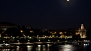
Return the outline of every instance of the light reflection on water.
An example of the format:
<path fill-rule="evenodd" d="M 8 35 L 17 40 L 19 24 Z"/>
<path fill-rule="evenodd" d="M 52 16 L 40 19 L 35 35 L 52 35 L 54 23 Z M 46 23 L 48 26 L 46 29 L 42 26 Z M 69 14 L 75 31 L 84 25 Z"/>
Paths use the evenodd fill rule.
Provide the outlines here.
<path fill-rule="evenodd" d="M 59 46 L 62 48 L 58 51 L 74 51 L 75 49 L 76 48 L 72 45 L 63 45 Z"/>
<path fill-rule="evenodd" d="M 31 51 L 32 50 L 32 46 L 28 45 L 27 46 L 27 51 Z"/>
<path fill-rule="evenodd" d="M 26 45 L 26 46 L 16 46 L 17 48 L 16 49 L 0 49 L 0 51 L 51 51 L 49 50 L 51 46 L 51 44 L 47 44 L 45 45 L 45 44 L 42 44 L 42 45 Z M 78 46 L 78 47 L 74 46 L 74 45 L 69 45 L 69 44 L 66 44 L 66 45 L 57 45 L 58 46 L 51 49 L 59 49 L 58 51 L 75 51 L 75 49 L 77 49 L 78 47 L 81 47 L 81 48 L 83 47 L 84 50 L 81 51 L 86 51 L 85 48 L 89 46 L 89 44 L 83 44 L 83 46 L 81 45 L 81 46 Z M 55 51 L 55 50 L 54 50 Z M 57 50 L 56 51 L 57 51 Z M 80 50 L 79 50 L 80 51 Z"/>
<path fill-rule="evenodd" d="M 21 46 L 17 46 L 17 47 L 16 51 L 19 51 L 20 47 Z"/>

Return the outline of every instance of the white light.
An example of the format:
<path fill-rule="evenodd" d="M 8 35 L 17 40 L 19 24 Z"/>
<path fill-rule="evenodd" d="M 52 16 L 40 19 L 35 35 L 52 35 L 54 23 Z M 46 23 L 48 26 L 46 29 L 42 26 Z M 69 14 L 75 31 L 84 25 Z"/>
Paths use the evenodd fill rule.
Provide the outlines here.
<path fill-rule="evenodd" d="M 19 48 L 19 46 L 16 47 Z"/>
<path fill-rule="evenodd" d="M 32 46 L 28 46 L 26 47 L 30 47 Z"/>
<path fill-rule="evenodd" d="M 47 44 L 48 48 L 50 45 L 51 44 Z"/>
<path fill-rule="evenodd" d="M 63 48 L 62 50 L 65 51 L 74 51 L 74 47 L 71 45 L 63 45 L 62 49 Z"/>
<path fill-rule="evenodd" d="M 31 38 L 31 37 L 30 36 L 30 38 Z"/>
<path fill-rule="evenodd" d="M 68 1 L 70 0 L 66 0 Z"/>
<path fill-rule="evenodd" d="M 28 35 L 27 37 L 29 37 Z"/>
<path fill-rule="evenodd" d="M 5 44 L 6 46 L 11 44 Z"/>
<path fill-rule="evenodd" d="M 28 41 L 30 41 L 29 39 Z"/>
<path fill-rule="evenodd" d="M 46 36 L 45 35 L 45 37 L 46 37 Z"/>
<path fill-rule="evenodd" d="M 38 51 L 42 50 L 41 49 L 41 45 L 38 45 Z"/>
<path fill-rule="evenodd" d="M 17 49 L 15 50 L 19 51 L 20 47 L 21 46 L 17 46 Z"/>
<path fill-rule="evenodd" d="M 13 38 L 15 38 L 14 36 Z"/>
<path fill-rule="evenodd" d="M 39 41 L 40 41 L 40 40 L 39 39 Z"/>
<path fill-rule="evenodd" d="M 48 41 L 50 41 L 49 38 Z"/>
<path fill-rule="evenodd" d="M 38 47 L 41 47 L 41 45 L 38 45 Z"/>
<path fill-rule="evenodd" d="M 84 46 L 88 46 L 90 44 L 84 44 Z"/>
<path fill-rule="evenodd" d="M 19 41 L 18 39 L 17 41 Z"/>
<path fill-rule="evenodd" d="M 4 40 L 3 42 L 5 42 Z"/>

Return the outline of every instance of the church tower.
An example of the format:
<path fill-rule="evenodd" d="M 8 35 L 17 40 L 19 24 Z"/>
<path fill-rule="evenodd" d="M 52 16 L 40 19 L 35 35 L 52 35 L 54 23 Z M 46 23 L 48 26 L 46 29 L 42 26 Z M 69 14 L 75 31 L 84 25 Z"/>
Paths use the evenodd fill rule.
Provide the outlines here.
<path fill-rule="evenodd" d="M 81 24 L 81 28 L 79 29 L 79 33 L 81 38 L 86 38 L 86 31 L 83 24 Z"/>
<path fill-rule="evenodd" d="M 81 29 L 84 29 L 84 25 L 82 23 L 81 25 Z"/>

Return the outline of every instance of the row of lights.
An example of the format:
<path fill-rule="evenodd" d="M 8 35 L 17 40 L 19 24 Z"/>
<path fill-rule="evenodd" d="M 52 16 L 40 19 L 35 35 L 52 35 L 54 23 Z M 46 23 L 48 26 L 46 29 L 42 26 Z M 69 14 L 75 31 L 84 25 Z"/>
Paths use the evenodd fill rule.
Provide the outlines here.
<path fill-rule="evenodd" d="M 50 32 L 50 34 L 56 34 L 58 32 L 53 31 L 55 32 Z M 63 34 L 63 32 L 59 32 L 59 34 Z M 20 30 L 21 33 L 23 33 L 23 30 Z M 30 33 L 35 33 L 32 31 L 30 31 Z M 64 33 L 66 33 L 65 31 Z"/>

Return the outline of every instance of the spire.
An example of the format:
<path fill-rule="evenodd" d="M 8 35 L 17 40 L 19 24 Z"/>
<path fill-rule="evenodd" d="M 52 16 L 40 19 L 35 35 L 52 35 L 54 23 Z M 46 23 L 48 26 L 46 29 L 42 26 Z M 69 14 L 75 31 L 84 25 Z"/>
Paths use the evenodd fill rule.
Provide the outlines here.
<path fill-rule="evenodd" d="M 84 25 L 82 23 L 81 25 L 81 29 L 84 29 Z"/>

